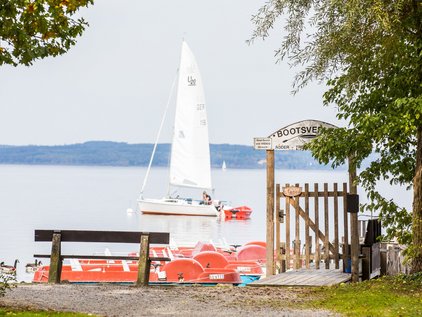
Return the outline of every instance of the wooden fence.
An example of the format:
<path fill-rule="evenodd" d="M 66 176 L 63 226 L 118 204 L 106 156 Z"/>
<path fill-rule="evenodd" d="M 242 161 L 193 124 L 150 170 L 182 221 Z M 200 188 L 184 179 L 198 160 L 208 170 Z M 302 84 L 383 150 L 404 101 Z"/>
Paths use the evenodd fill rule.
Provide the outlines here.
<path fill-rule="evenodd" d="M 282 273 L 289 268 L 300 269 L 303 265 L 308 269 L 313 261 L 316 269 L 320 269 L 320 263 L 324 262 L 326 270 L 330 268 L 330 262 L 334 262 L 335 268 L 339 269 L 341 258 L 344 271 L 348 262 L 349 246 L 349 221 L 346 203 L 347 197 L 347 184 L 343 183 L 340 191 L 338 184 L 334 183 L 330 191 L 328 183 L 324 183 L 322 192 L 317 183 L 313 184 L 313 192 L 307 182 L 302 189 L 297 183 L 294 187 L 287 184 L 281 189 L 280 184 L 276 184 L 276 212 L 280 213 L 276 217 L 276 265 Z M 281 224 L 284 224 L 284 242 L 281 232 Z M 340 243 L 340 233 L 343 237 Z M 305 229 L 301 233 L 301 227 Z M 301 244 L 304 250 L 301 252 Z M 301 238 L 305 240 L 301 243 Z"/>

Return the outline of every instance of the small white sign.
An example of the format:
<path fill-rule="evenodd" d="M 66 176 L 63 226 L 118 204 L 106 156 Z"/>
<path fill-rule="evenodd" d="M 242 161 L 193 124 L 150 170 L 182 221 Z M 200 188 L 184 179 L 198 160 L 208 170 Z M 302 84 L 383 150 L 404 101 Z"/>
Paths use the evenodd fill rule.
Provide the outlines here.
<path fill-rule="evenodd" d="M 272 148 L 272 139 L 270 138 L 266 138 L 260 137 L 262 138 L 254 138 L 254 149 L 259 150 L 271 150 Z"/>
<path fill-rule="evenodd" d="M 223 280 L 224 278 L 224 274 L 210 274 L 209 277 L 212 280 Z"/>
<path fill-rule="evenodd" d="M 251 271 L 251 267 L 238 266 L 237 269 L 237 270 L 239 273 L 243 273 L 245 272 L 250 273 Z"/>

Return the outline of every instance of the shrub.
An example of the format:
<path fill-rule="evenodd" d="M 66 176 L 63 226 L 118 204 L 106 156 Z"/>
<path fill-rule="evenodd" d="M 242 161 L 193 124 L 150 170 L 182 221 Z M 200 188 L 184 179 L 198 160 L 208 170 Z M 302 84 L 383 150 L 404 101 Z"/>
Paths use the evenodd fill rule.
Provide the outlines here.
<path fill-rule="evenodd" d="M 0 297 L 2 297 L 5 295 L 6 291 L 12 288 L 13 287 L 15 287 L 16 277 L 16 273 L 6 273 L 0 272 Z"/>

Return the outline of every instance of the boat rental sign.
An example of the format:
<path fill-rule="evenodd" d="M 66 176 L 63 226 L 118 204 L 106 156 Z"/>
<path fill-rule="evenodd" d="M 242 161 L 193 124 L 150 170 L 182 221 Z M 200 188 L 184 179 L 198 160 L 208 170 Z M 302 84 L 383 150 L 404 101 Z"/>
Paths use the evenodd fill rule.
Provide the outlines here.
<path fill-rule="evenodd" d="M 276 131 L 266 138 L 254 138 L 254 149 L 279 150 L 302 150 L 304 145 L 320 134 L 321 127 L 328 128 L 337 128 L 336 126 L 322 121 L 314 120 L 303 120 L 284 127 Z"/>

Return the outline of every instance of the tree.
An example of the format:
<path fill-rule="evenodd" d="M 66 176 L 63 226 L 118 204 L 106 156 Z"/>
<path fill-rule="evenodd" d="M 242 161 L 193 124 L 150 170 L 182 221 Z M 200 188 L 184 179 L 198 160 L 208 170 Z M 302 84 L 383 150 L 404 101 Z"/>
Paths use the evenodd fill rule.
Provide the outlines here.
<path fill-rule="evenodd" d="M 93 0 L 0 0 L 0 65 L 8 64 L 16 66 L 22 64 L 28 66 L 32 64 L 34 60 L 47 57 L 60 55 L 68 51 L 76 42 L 76 38 L 81 35 L 87 25 L 83 18 L 74 18 L 79 8 L 93 3 Z"/>
<path fill-rule="evenodd" d="M 357 0 L 350 1 L 330 0 L 317 1 L 313 0 L 269 0 L 253 18 L 256 26 L 252 39 L 268 37 L 278 18 L 286 17 L 285 30 L 286 34 L 276 55 L 280 59 L 289 59 L 293 66 L 304 66 L 297 75 L 294 84 L 296 91 L 312 80 L 321 80 L 327 83 L 328 89 L 324 95 L 324 105 L 334 104 L 338 110 L 338 118 L 348 121 L 348 127 L 332 130 L 324 130 L 321 136 L 308 145 L 314 157 L 327 164 L 331 159 L 333 167 L 344 164 L 348 157 L 353 156 L 358 167 L 374 150 L 379 157 L 360 173 L 358 182 L 367 192 L 370 203 L 364 207 L 371 210 L 379 210 L 390 237 L 396 236 L 402 242 L 409 243 L 408 254 L 412 261 L 412 272 L 422 272 L 422 2 L 417 0 L 377 0 L 373 1 Z M 414 194 L 412 212 L 396 205 L 393 200 L 387 200 L 376 191 L 376 184 L 379 179 L 389 179 L 391 183 L 412 186 Z"/>

